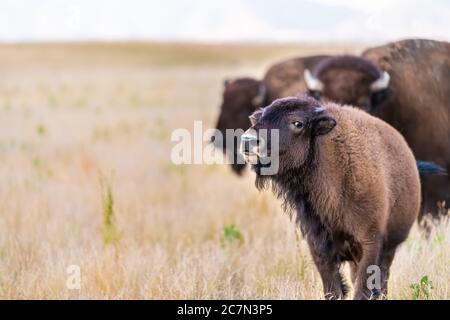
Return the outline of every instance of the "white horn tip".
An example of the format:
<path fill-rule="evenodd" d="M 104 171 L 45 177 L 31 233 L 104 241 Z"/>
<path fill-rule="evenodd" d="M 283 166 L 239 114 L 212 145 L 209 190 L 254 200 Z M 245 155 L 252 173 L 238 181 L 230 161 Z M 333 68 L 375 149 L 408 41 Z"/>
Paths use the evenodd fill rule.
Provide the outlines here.
<path fill-rule="evenodd" d="M 388 72 L 384 71 L 380 77 L 371 84 L 371 91 L 375 91 L 374 92 L 386 89 L 388 88 L 390 80 L 390 76 Z"/>
<path fill-rule="evenodd" d="M 319 91 L 319 92 L 323 90 L 323 83 L 318 79 L 312 75 L 309 69 L 305 69 L 304 72 L 304 78 L 307 88 L 312 91 Z"/>

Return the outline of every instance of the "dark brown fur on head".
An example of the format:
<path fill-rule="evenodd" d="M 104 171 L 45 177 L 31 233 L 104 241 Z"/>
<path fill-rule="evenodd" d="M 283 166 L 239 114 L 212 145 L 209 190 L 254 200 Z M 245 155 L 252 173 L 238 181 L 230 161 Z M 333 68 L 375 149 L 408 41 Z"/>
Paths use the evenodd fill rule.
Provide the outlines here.
<path fill-rule="evenodd" d="M 262 165 L 258 163 L 252 166 L 257 175 L 256 178 L 256 187 L 261 190 L 267 187 L 270 181 L 274 182 L 272 188 L 275 194 L 284 200 L 284 208 L 288 210 L 292 209 L 295 202 L 295 195 L 291 192 L 292 190 L 301 191 L 302 185 L 297 184 L 298 181 L 304 181 L 308 173 L 313 171 L 316 155 L 315 148 L 316 140 L 322 135 L 327 133 L 333 129 L 336 124 L 335 120 L 327 115 L 316 99 L 305 95 L 298 98 L 285 98 L 276 100 L 269 106 L 263 109 L 256 111 L 251 117 L 253 124 L 252 128 L 257 131 L 263 128 L 268 130 L 275 129 L 279 130 L 279 168 L 276 176 L 260 174 Z M 291 126 L 296 122 L 300 122 L 302 127 L 297 129 Z M 269 138 L 266 145 L 269 153 L 271 148 L 271 142 Z"/>
<path fill-rule="evenodd" d="M 340 56 L 336 56 L 330 57 L 321 61 L 314 70 L 314 75 L 320 77 L 324 73 L 332 69 L 347 69 L 361 72 L 365 73 L 369 76 L 371 81 L 376 80 L 381 74 L 380 70 L 372 63 L 369 61 L 360 57 L 351 55 L 342 55 Z"/>
<path fill-rule="evenodd" d="M 349 55 L 336 56 L 325 59 L 320 62 L 313 71 L 314 76 L 320 80 L 323 84 L 323 89 L 319 92 L 311 92 L 312 96 L 323 98 L 337 103 L 353 105 L 358 107 L 366 111 L 370 111 L 377 105 L 387 97 L 387 91 L 383 90 L 376 92 L 371 92 L 371 84 L 382 76 L 381 70 L 371 62 L 361 57 Z"/>

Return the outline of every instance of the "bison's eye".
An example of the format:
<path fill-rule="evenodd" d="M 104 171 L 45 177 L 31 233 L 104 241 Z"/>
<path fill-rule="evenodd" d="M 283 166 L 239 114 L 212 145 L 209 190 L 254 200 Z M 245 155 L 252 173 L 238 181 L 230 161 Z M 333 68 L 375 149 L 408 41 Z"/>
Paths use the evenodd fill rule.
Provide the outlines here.
<path fill-rule="evenodd" d="M 303 123 L 299 121 L 295 121 L 292 123 L 295 128 L 299 128 L 298 129 L 303 127 Z"/>
<path fill-rule="evenodd" d="M 291 124 L 292 129 L 295 130 L 299 130 L 303 128 L 304 124 L 300 121 L 293 121 Z"/>

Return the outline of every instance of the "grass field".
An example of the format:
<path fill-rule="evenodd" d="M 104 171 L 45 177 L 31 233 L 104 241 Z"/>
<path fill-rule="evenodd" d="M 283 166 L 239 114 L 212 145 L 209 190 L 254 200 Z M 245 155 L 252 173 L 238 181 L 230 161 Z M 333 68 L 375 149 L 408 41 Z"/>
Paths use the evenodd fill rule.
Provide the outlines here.
<path fill-rule="evenodd" d="M 260 194 L 254 189 L 252 172 L 240 179 L 233 176 L 227 166 L 212 165 L 175 166 L 170 160 L 172 130 L 179 128 L 193 129 L 193 120 L 202 120 L 206 126 L 213 127 L 220 102 L 223 77 L 245 75 L 260 77 L 267 66 L 278 60 L 294 56 L 315 53 L 358 52 L 359 46 L 328 47 L 309 45 L 252 45 L 131 44 L 0 45 L 0 299 L 76 299 L 80 298 L 121 299 L 268 299 L 322 299 L 321 282 L 310 258 L 306 244 L 296 233 L 295 227 L 269 192 Z M 395 257 L 389 291 L 392 299 L 450 299 L 450 225 L 444 224 L 433 231 L 429 240 L 425 240 L 415 228 Z M 71 289 L 67 284 L 71 264 L 79 266 L 81 273 L 81 289 Z"/>

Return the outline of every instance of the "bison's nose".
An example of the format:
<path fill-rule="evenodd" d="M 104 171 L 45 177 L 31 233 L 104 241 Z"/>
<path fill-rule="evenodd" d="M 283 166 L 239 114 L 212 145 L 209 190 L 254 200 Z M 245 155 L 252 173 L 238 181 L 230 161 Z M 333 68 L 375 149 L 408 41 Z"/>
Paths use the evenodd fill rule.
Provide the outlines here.
<path fill-rule="evenodd" d="M 259 140 L 255 132 L 250 132 L 248 131 L 242 135 L 241 138 L 241 143 L 240 150 L 243 155 L 245 155 L 256 154 L 258 148 Z"/>
<path fill-rule="evenodd" d="M 243 147 L 242 148 L 243 153 L 245 154 L 249 154 L 253 148 L 253 147 L 257 146 L 257 138 L 255 137 L 247 136 L 243 136 L 241 139 Z"/>

